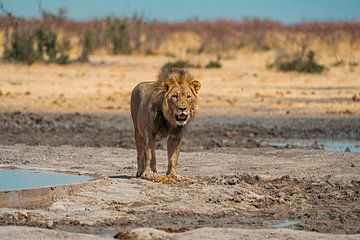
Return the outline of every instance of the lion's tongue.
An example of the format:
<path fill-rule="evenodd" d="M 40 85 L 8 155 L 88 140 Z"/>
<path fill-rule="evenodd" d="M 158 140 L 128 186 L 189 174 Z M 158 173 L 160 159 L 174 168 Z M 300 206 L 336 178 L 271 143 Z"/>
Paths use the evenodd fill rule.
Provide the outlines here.
<path fill-rule="evenodd" d="M 181 114 L 176 117 L 180 120 L 186 120 L 187 116 L 188 115 L 182 114 Z"/>

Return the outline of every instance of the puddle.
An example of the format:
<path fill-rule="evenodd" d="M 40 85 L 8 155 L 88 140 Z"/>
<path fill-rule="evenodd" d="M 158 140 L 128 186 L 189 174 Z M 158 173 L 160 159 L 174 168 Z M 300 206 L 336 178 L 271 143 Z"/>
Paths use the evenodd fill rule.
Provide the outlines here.
<path fill-rule="evenodd" d="M 272 147 L 281 148 L 296 148 L 317 149 L 322 149 L 327 151 L 340 152 L 347 152 L 360 153 L 360 141 L 333 140 L 311 140 L 291 139 L 287 139 L 289 140 L 284 140 L 274 141 L 272 140 L 263 142 L 264 144 Z"/>
<path fill-rule="evenodd" d="M 290 226 L 292 226 L 300 223 L 300 221 L 296 220 L 286 220 L 281 222 L 280 222 L 274 225 L 271 226 L 274 228 L 286 228 Z"/>
<path fill-rule="evenodd" d="M 113 240 L 114 236 L 118 233 L 118 231 L 106 229 L 107 230 L 104 230 L 94 233 L 95 236 L 106 238 L 112 238 Z"/>
<path fill-rule="evenodd" d="M 19 190 L 32 189 L 48 187 L 52 186 L 72 184 L 86 182 L 92 178 L 88 176 L 82 176 L 78 175 L 61 173 L 53 172 L 37 171 L 25 170 L 10 170 L 0 169 L 0 191 Z"/>

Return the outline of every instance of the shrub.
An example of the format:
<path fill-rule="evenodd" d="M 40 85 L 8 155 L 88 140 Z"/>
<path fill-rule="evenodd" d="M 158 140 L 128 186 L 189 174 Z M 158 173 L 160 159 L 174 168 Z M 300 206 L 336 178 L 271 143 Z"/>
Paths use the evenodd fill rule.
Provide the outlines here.
<path fill-rule="evenodd" d="M 65 37 L 59 42 L 57 37 L 57 33 L 53 29 L 51 23 L 48 22 L 48 16 L 43 11 L 43 19 L 41 23 L 34 25 L 24 23 L 22 19 L 14 17 L 9 13 L 6 19 L 8 23 L 8 26 L 5 30 L 4 46 L 3 59 L 6 61 L 13 61 L 22 62 L 30 64 L 38 60 L 45 60 L 53 63 L 64 64 L 69 62 L 69 57 L 68 52 L 71 48 L 69 39 Z M 9 35 L 9 29 L 13 29 Z"/>
<path fill-rule="evenodd" d="M 42 24 L 36 31 L 34 35 L 37 43 L 37 50 L 39 59 L 45 60 L 52 63 L 65 64 L 69 62 L 69 56 L 68 52 L 70 51 L 71 47 L 69 39 L 65 37 L 62 41 L 58 41 L 57 33 L 48 26 Z"/>
<path fill-rule="evenodd" d="M 41 27 L 37 30 L 36 35 L 38 43 L 38 50 L 41 57 L 43 59 L 45 54 L 47 56 L 50 62 L 55 62 L 57 53 L 56 44 L 57 38 L 57 34 L 51 28 L 44 26 L 39 26 Z"/>
<path fill-rule="evenodd" d="M 281 71 L 287 72 L 289 71 L 293 71 L 309 73 L 321 73 L 324 71 L 325 67 L 322 65 L 316 62 L 315 57 L 315 52 L 311 50 L 310 50 L 306 56 L 306 59 L 298 58 L 293 59 L 295 60 L 287 61 L 282 61 L 278 59 L 275 63 L 269 65 L 268 67 L 271 68 L 275 68 Z"/>
<path fill-rule="evenodd" d="M 111 46 L 113 55 L 120 54 L 128 54 L 132 52 L 130 45 L 128 29 L 128 24 L 127 19 L 116 19 L 114 20 L 110 18 L 108 18 L 107 23 L 107 38 L 109 39 Z"/>
<path fill-rule="evenodd" d="M 16 22 L 14 28 L 14 29 L 11 35 L 8 39 L 5 40 L 9 41 L 3 45 L 7 46 L 4 48 L 3 59 L 6 61 L 13 61 L 24 62 L 30 64 L 31 64 L 39 58 L 39 57 L 35 50 L 33 46 L 34 42 L 34 38 L 32 34 L 27 31 L 23 30 L 22 31 L 18 28 L 18 24 Z"/>
<path fill-rule="evenodd" d="M 58 64 L 68 64 L 69 62 L 69 57 L 70 59 L 68 52 L 69 52 L 71 48 L 70 41 L 68 38 L 64 38 L 66 39 L 63 39 L 58 48 L 58 53 L 60 53 L 55 56 L 55 60 L 54 62 Z"/>
<path fill-rule="evenodd" d="M 188 68 L 201 68 L 201 66 L 196 64 L 193 64 L 187 61 L 179 60 L 178 61 L 172 62 L 168 62 L 162 66 L 164 67 L 160 68 L 163 70 L 167 69 Z"/>
<path fill-rule="evenodd" d="M 81 41 L 82 49 L 82 51 L 78 59 L 78 61 L 83 62 L 87 62 L 89 59 L 89 55 L 93 49 L 94 42 L 94 38 L 92 33 L 88 30 L 84 33 L 84 35 Z"/>

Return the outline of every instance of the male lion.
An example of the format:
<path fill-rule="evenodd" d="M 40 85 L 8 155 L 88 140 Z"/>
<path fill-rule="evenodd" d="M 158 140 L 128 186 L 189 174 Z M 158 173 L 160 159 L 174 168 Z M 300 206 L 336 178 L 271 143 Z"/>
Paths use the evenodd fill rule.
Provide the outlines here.
<path fill-rule="evenodd" d="M 155 143 L 165 137 L 167 137 L 168 167 L 167 176 L 176 180 L 176 167 L 183 135 L 187 124 L 194 118 L 198 111 L 198 102 L 197 95 L 201 85 L 189 72 L 181 69 L 168 69 L 162 71 L 159 75 L 158 80 L 153 82 L 143 82 L 139 84 L 133 89 L 131 97 L 131 113 L 135 130 L 135 140 L 138 154 L 137 159 L 138 167 L 136 176 L 152 180 L 157 176 L 155 152 Z"/>

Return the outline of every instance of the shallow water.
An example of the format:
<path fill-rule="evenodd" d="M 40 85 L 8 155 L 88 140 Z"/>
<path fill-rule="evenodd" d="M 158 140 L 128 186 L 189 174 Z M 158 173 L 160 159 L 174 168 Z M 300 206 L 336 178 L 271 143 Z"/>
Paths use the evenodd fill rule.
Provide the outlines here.
<path fill-rule="evenodd" d="M 273 147 L 284 148 L 294 147 L 297 148 L 320 149 L 327 150 L 325 151 L 342 152 L 348 152 L 359 153 L 360 151 L 360 141 L 337 140 L 309 140 L 293 139 L 289 139 L 287 140 L 283 140 L 277 141 L 271 140 L 263 142 L 265 143 L 265 144 Z"/>
<path fill-rule="evenodd" d="M 78 175 L 61 173 L 53 172 L 37 171 L 23 170 L 4 170 L 0 169 L 0 191 L 9 190 L 18 190 L 29 189 L 40 188 L 58 185 L 62 185 L 78 183 L 85 182 L 91 179 L 89 176 L 82 176 Z"/>
<path fill-rule="evenodd" d="M 287 220 L 280 222 L 272 226 L 274 228 L 285 228 L 290 226 L 295 225 L 300 223 L 300 221 L 296 220 Z"/>
<path fill-rule="evenodd" d="M 94 235 L 105 238 L 114 238 L 114 237 L 118 232 L 118 231 L 106 229 L 95 233 Z"/>

